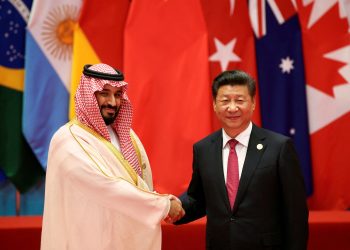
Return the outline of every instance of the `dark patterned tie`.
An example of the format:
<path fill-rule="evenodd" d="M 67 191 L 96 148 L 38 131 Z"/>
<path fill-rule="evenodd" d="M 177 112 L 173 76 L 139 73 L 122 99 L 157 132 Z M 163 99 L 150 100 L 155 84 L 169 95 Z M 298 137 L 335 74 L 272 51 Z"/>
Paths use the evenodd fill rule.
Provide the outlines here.
<path fill-rule="evenodd" d="M 235 146 L 237 145 L 238 141 L 234 139 L 231 139 L 232 140 L 228 141 L 230 148 L 230 150 L 228 159 L 227 172 L 227 176 L 226 185 L 231 208 L 232 209 L 234 204 L 238 188 L 239 182 L 239 175 L 238 158 L 236 153 Z"/>

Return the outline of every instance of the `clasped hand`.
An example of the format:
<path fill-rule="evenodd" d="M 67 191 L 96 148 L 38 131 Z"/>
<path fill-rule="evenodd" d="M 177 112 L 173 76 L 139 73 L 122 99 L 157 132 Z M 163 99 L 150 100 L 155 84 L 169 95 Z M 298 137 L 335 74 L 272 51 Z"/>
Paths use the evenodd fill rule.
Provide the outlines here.
<path fill-rule="evenodd" d="M 174 223 L 180 219 L 185 215 L 185 212 L 183 208 L 182 207 L 181 201 L 176 197 L 172 195 L 170 195 L 170 208 L 167 216 L 164 220 L 165 222 L 170 223 Z"/>

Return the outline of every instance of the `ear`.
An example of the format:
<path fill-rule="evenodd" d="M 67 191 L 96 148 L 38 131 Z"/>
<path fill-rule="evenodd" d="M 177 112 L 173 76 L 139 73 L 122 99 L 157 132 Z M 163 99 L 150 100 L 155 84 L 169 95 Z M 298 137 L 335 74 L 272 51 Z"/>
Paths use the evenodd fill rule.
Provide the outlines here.
<path fill-rule="evenodd" d="M 217 111 L 216 108 L 217 110 L 216 102 L 217 101 L 213 100 L 213 108 L 215 112 Z"/>
<path fill-rule="evenodd" d="M 256 106 L 255 97 L 252 99 L 253 106 L 252 104 L 252 110 L 254 111 Z"/>

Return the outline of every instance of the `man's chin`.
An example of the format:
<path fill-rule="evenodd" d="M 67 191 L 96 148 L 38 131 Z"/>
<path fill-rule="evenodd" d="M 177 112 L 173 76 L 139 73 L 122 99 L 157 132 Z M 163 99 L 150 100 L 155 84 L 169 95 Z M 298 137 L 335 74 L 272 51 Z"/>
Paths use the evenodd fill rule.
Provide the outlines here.
<path fill-rule="evenodd" d="M 101 114 L 105 122 L 105 123 L 107 126 L 113 124 L 111 123 L 115 123 L 114 122 L 117 117 L 118 113 L 119 110 L 115 110 L 114 112 L 106 112 L 106 110 L 105 109 L 101 109 Z"/>
<path fill-rule="evenodd" d="M 117 117 L 103 117 L 104 121 L 107 126 L 113 124 L 116 118 Z"/>

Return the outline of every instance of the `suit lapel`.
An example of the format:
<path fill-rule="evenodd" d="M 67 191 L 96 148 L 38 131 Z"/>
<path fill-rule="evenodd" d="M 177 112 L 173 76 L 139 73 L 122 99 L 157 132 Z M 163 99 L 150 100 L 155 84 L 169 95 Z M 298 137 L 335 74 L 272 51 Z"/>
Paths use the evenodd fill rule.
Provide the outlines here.
<path fill-rule="evenodd" d="M 253 125 L 252 131 L 251 133 L 246 156 L 241 176 L 237 193 L 236 199 L 234 204 L 233 213 L 238 209 L 238 206 L 243 198 L 246 190 L 249 184 L 251 178 L 267 146 L 264 143 L 265 136 L 260 133 L 261 129 Z M 259 144 L 263 145 L 262 149 Z"/>

